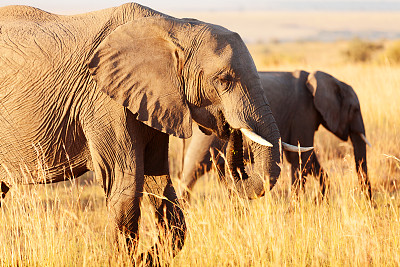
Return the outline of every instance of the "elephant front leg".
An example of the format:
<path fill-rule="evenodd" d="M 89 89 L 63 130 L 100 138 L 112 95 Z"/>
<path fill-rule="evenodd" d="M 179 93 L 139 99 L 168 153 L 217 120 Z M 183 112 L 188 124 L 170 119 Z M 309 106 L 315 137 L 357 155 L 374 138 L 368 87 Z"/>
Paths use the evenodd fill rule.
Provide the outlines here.
<path fill-rule="evenodd" d="M 140 215 L 140 203 L 142 198 L 143 186 L 143 175 L 141 180 L 138 176 L 134 176 L 125 172 L 117 172 L 113 183 L 111 189 L 107 195 L 107 205 L 109 210 L 111 222 L 115 225 L 116 229 L 115 234 L 115 239 L 119 245 L 124 246 L 126 243 L 128 251 L 131 255 L 135 254 L 139 237 L 138 234 L 138 230 Z"/>
<path fill-rule="evenodd" d="M 306 173 L 304 168 L 303 157 L 299 157 L 299 154 L 297 153 L 285 151 L 286 160 L 287 159 L 291 166 L 291 184 L 292 184 L 291 188 L 293 193 L 293 197 L 297 198 L 300 191 L 303 191 L 304 189 L 305 184 L 306 180 Z"/>
<path fill-rule="evenodd" d="M 183 185 L 181 190 L 177 190 L 180 192 L 180 197 L 187 201 L 190 201 L 191 193 L 196 182 L 199 177 L 211 170 L 213 163 L 210 157 L 216 158 L 217 167 L 220 174 L 224 167 L 219 166 L 219 159 L 218 150 L 222 150 L 223 146 L 223 142 L 214 135 L 208 136 L 204 134 L 198 129 L 194 129 L 192 139 L 185 154 L 182 171 L 182 181 Z M 210 152 L 210 148 L 212 148 L 214 152 L 212 156 Z"/>
<path fill-rule="evenodd" d="M 320 184 L 320 189 L 323 198 L 325 196 L 327 188 L 327 176 L 323 169 L 322 169 L 314 152 L 306 152 L 302 153 L 300 158 L 298 154 L 294 155 L 293 153 L 288 156 L 287 157 L 291 165 L 292 183 L 292 187 L 296 195 L 298 195 L 299 191 L 304 191 L 307 176 L 311 174 L 312 175 L 319 178 Z"/>
<path fill-rule="evenodd" d="M 306 155 L 306 153 L 300 157 L 302 158 L 299 164 L 292 164 L 292 185 L 297 195 L 300 190 L 303 191 L 304 189 L 307 175 L 312 175 L 318 179 L 319 178 L 321 199 L 322 201 L 325 197 L 329 188 L 329 180 L 327 174 L 321 166 L 318 159 L 314 153 Z"/>
<path fill-rule="evenodd" d="M 169 175 L 164 175 L 160 176 L 145 176 L 145 181 L 144 190 L 148 194 L 150 202 L 154 207 L 158 226 L 160 233 L 158 242 L 146 254 L 142 254 L 142 259 L 149 265 L 164 265 L 165 261 L 172 259 L 183 247 L 186 233 L 186 225 L 183 212 L 180 206 L 176 193 Z"/>
<path fill-rule="evenodd" d="M 311 164 L 312 173 L 315 177 L 319 178 L 320 186 L 320 191 L 322 199 L 324 199 L 328 191 L 329 187 L 329 180 L 328 175 L 321 166 L 316 156 L 314 156 L 313 159 L 312 166 Z"/>
<path fill-rule="evenodd" d="M 189 202 L 193 188 L 196 183 L 198 178 L 211 169 L 212 163 L 210 160 L 211 155 L 209 151 L 211 147 L 207 146 L 195 146 L 192 141 L 185 157 L 183 169 L 182 174 L 182 181 L 183 185 L 181 190 L 181 198 L 188 202 Z"/>

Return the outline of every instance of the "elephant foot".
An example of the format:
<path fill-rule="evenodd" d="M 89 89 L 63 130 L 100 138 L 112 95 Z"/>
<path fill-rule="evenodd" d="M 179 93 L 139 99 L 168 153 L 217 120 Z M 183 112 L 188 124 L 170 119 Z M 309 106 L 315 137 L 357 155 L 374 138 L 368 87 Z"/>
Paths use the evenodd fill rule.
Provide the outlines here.
<path fill-rule="evenodd" d="M 178 228 L 173 229 L 175 226 L 171 225 L 171 229 L 167 230 L 166 231 L 165 226 L 159 226 L 164 229 L 160 229 L 160 235 L 159 240 L 150 250 L 146 252 L 141 254 L 137 260 L 138 265 L 151 266 L 169 266 L 171 262 L 177 253 L 179 251 L 183 248 L 184 241 L 186 229 Z"/>
<path fill-rule="evenodd" d="M 162 266 L 167 266 L 170 264 L 164 263 L 161 260 L 160 262 L 160 257 L 156 256 L 159 254 L 155 251 L 149 251 L 151 252 L 143 253 L 141 254 L 138 261 L 139 264 L 137 265 L 150 266 L 157 266 L 155 267 Z"/>
<path fill-rule="evenodd" d="M 144 253 L 142 253 L 139 257 L 138 265 L 149 266 L 153 267 L 153 266 L 157 267 L 162 266 L 169 266 L 173 256 L 169 255 L 164 255 L 169 253 L 165 253 L 164 249 L 156 245 L 154 245 L 148 252 Z"/>
<path fill-rule="evenodd" d="M 156 211 L 155 214 L 159 231 L 159 238 L 155 245 L 146 253 L 143 253 L 139 258 L 140 262 L 146 266 L 163 266 L 168 265 L 173 258 L 182 248 L 184 244 L 186 232 L 186 225 L 183 211 L 176 195 L 176 192 L 168 175 L 163 176 L 145 176 L 145 182 L 144 186 L 145 192 L 150 193 L 148 196 L 151 204 L 153 205 Z"/>

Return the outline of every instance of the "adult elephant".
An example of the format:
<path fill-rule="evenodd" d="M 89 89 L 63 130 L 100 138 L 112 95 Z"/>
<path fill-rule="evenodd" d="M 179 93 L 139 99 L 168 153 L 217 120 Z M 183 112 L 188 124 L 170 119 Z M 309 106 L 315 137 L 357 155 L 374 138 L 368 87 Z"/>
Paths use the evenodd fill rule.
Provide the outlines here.
<path fill-rule="evenodd" d="M 367 172 L 366 143 L 369 144 L 365 136 L 365 129 L 358 98 L 352 87 L 328 74 L 320 71 L 310 73 L 303 71 L 293 72 L 263 72 L 259 73 L 264 90 L 279 128 L 283 141 L 294 144 L 299 143 L 304 146 L 313 146 L 314 135 L 321 124 L 338 137 L 346 142 L 349 136 L 353 144 L 356 168 L 359 178 L 369 198 L 371 198 L 371 187 Z M 209 171 L 212 165 L 210 150 L 217 153 L 214 149 L 223 151 L 225 143 L 214 135 L 206 135 L 195 129 L 193 135 L 184 155 L 182 174 L 184 187 L 183 192 L 183 197 L 188 199 L 198 177 Z M 327 180 L 327 174 L 321 166 L 316 155 L 313 151 L 305 152 L 301 154 L 285 151 L 286 160 L 291 164 L 292 185 L 294 185 L 296 194 L 299 188 L 304 188 L 307 174 L 311 174 L 319 178 L 322 196 L 326 194 Z M 216 162 L 220 172 L 224 172 L 224 161 L 219 158 Z"/>
<path fill-rule="evenodd" d="M 222 27 L 191 19 L 177 19 L 132 2 L 118 7 L 80 15 L 60 16 L 27 6 L 8 6 L 0 9 L 0 167 L 2 198 L 12 184 L 49 183 L 77 177 L 90 170 L 103 185 L 111 218 L 116 227 L 116 234 L 123 233 L 131 250 L 136 248 L 140 215 L 140 202 L 144 191 L 148 192 L 155 207 L 158 222 L 172 241 L 171 248 L 175 253 L 183 246 L 186 228 L 184 218 L 169 176 L 168 157 L 169 134 L 185 139 L 192 135 L 192 121 L 221 137 L 230 140 L 233 147 L 241 147 L 241 131 L 252 139 L 251 148 L 258 153 L 255 161 L 263 167 L 265 177 L 249 173 L 247 177 L 236 176 L 236 187 L 241 195 L 252 198 L 264 195 L 266 178 L 273 186 L 280 173 L 279 132 L 268 103 L 262 92 L 261 82 L 250 54 L 239 35 Z M 233 169 L 243 169 L 243 159 L 232 156 Z M 151 261 L 157 249 L 155 245 L 146 260 Z"/>

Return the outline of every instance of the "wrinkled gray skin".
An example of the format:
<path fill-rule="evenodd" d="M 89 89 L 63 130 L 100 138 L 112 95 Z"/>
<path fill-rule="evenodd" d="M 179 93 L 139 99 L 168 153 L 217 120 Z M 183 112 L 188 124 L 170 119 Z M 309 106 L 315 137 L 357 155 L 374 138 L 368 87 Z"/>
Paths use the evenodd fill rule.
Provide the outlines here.
<path fill-rule="evenodd" d="M 263 72 L 259 73 L 265 93 L 268 99 L 282 137 L 283 142 L 305 146 L 313 146 L 314 135 L 321 124 L 338 137 L 345 141 L 350 137 L 354 148 L 355 162 L 359 178 L 367 195 L 371 199 L 371 187 L 367 172 L 366 144 L 360 137 L 359 133 L 365 134 L 365 129 L 358 99 L 352 87 L 326 73 L 318 71 L 310 74 L 304 71 L 296 71 L 292 72 Z M 210 148 L 213 148 L 214 154 L 218 154 L 217 150 L 224 151 L 226 143 L 213 135 L 206 135 L 195 129 L 189 144 L 186 140 L 187 149 L 184 156 L 182 173 L 183 185 L 189 190 L 183 190 L 183 197 L 188 199 L 198 177 L 209 171 L 212 165 Z M 301 167 L 298 153 L 285 151 L 286 160 L 291 164 L 292 180 L 296 194 L 299 188 L 303 188 L 308 174 L 318 177 L 320 181 L 321 192 L 324 197 L 328 185 L 327 174 L 321 166 L 314 152 L 310 151 L 301 154 Z M 224 161 L 219 158 L 215 162 L 220 172 L 224 172 Z"/>
<path fill-rule="evenodd" d="M 265 177 L 250 174 L 246 180 L 235 180 L 239 193 L 250 198 L 263 195 L 265 189 L 264 178 L 269 178 L 274 183 L 279 175 L 279 132 L 266 98 L 262 94 L 262 86 L 252 58 L 239 35 L 219 26 L 191 19 L 176 19 L 136 4 L 126 4 L 119 7 L 73 16 L 61 16 L 24 6 L 9 6 L 0 9 L 0 157 L 1 197 L 12 184 L 49 183 L 77 177 L 90 170 L 103 185 L 111 218 L 116 227 L 116 233 L 123 232 L 132 251 L 136 248 L 140 215 L 140 203 L 143 191 L 166 198 L 150 197 L 155 208 L 158 222 L 165 231 L 172 235 L 174 253 L 182 248 L 186 230 L 185 221 L 169 176 L 168 159 L 169 134 L 185 139 L 192 135 L 192 121 L 228 140 L 230 132 L 240 132 L 238 128 L 248 128 L 274 144 L 273 149 L 251 144 L 259 153 L 257 160 L 266 168 Z M 153 247 L 147 260 L 151 261 L 157 247 Z"/>

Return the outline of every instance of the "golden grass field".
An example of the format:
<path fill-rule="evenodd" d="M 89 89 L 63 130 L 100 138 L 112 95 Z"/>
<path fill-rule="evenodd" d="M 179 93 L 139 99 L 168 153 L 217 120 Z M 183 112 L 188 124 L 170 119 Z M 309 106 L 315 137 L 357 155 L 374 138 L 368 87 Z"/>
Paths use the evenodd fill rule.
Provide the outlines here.
<path fill-rule="evenodd" d="M 322 128 L 317 133 L 315 145 L 321 163 L 330 175 L 331 190 L 326 202 L 315 203 L 319 185 L 312 177 L 307 184 L 305 192 L 296 202 L 292 199 L 290 191 L 290 176 L 287 164 L 283 164 L 282 175 L 275 188 L 264 197 L 251 201 L 229 196 L 223 185 L 218 183 L 214 171 L 204 176 L 195 187 L 192 202 L 184 210 L 188 229 L 185 247 L 172 261 L 170 266 L 328 266 L 400 266 L 400 258 L 400 141 L 400 66 L 385 60 L 357 63 L 347 62 L 341 54 L 348 42 L 339 41 L 334 43 L 302 42 L 249 45 L 249 49 L 253 55 L 259 70 L 323 70 L 352 85 L 359 97 L 368 138 L 373 146 L 368 149 L 368 166 L 373 189 L 374 203 L 368 202 L 360 192 L 350 143 L 341 141 Z M 72 181 L 51 185 L 15 186 L 8 194 L 0 211 L 0 266 L 130 266 L 129 258 L 123 249 L 117 251 L 112 242 L 111 234 L 112 226 L 108 224 L 104 197 L 101 187 L 87 176 Z M 158 235 L 153 216 L 153 212 L 144 200 L 142 211 L 140 252 L 150 247 Z M 177 177 L 173 175 L 174 183 L 179 184 Z M 172 161 L 179 161 L 179 154 Z"/>

